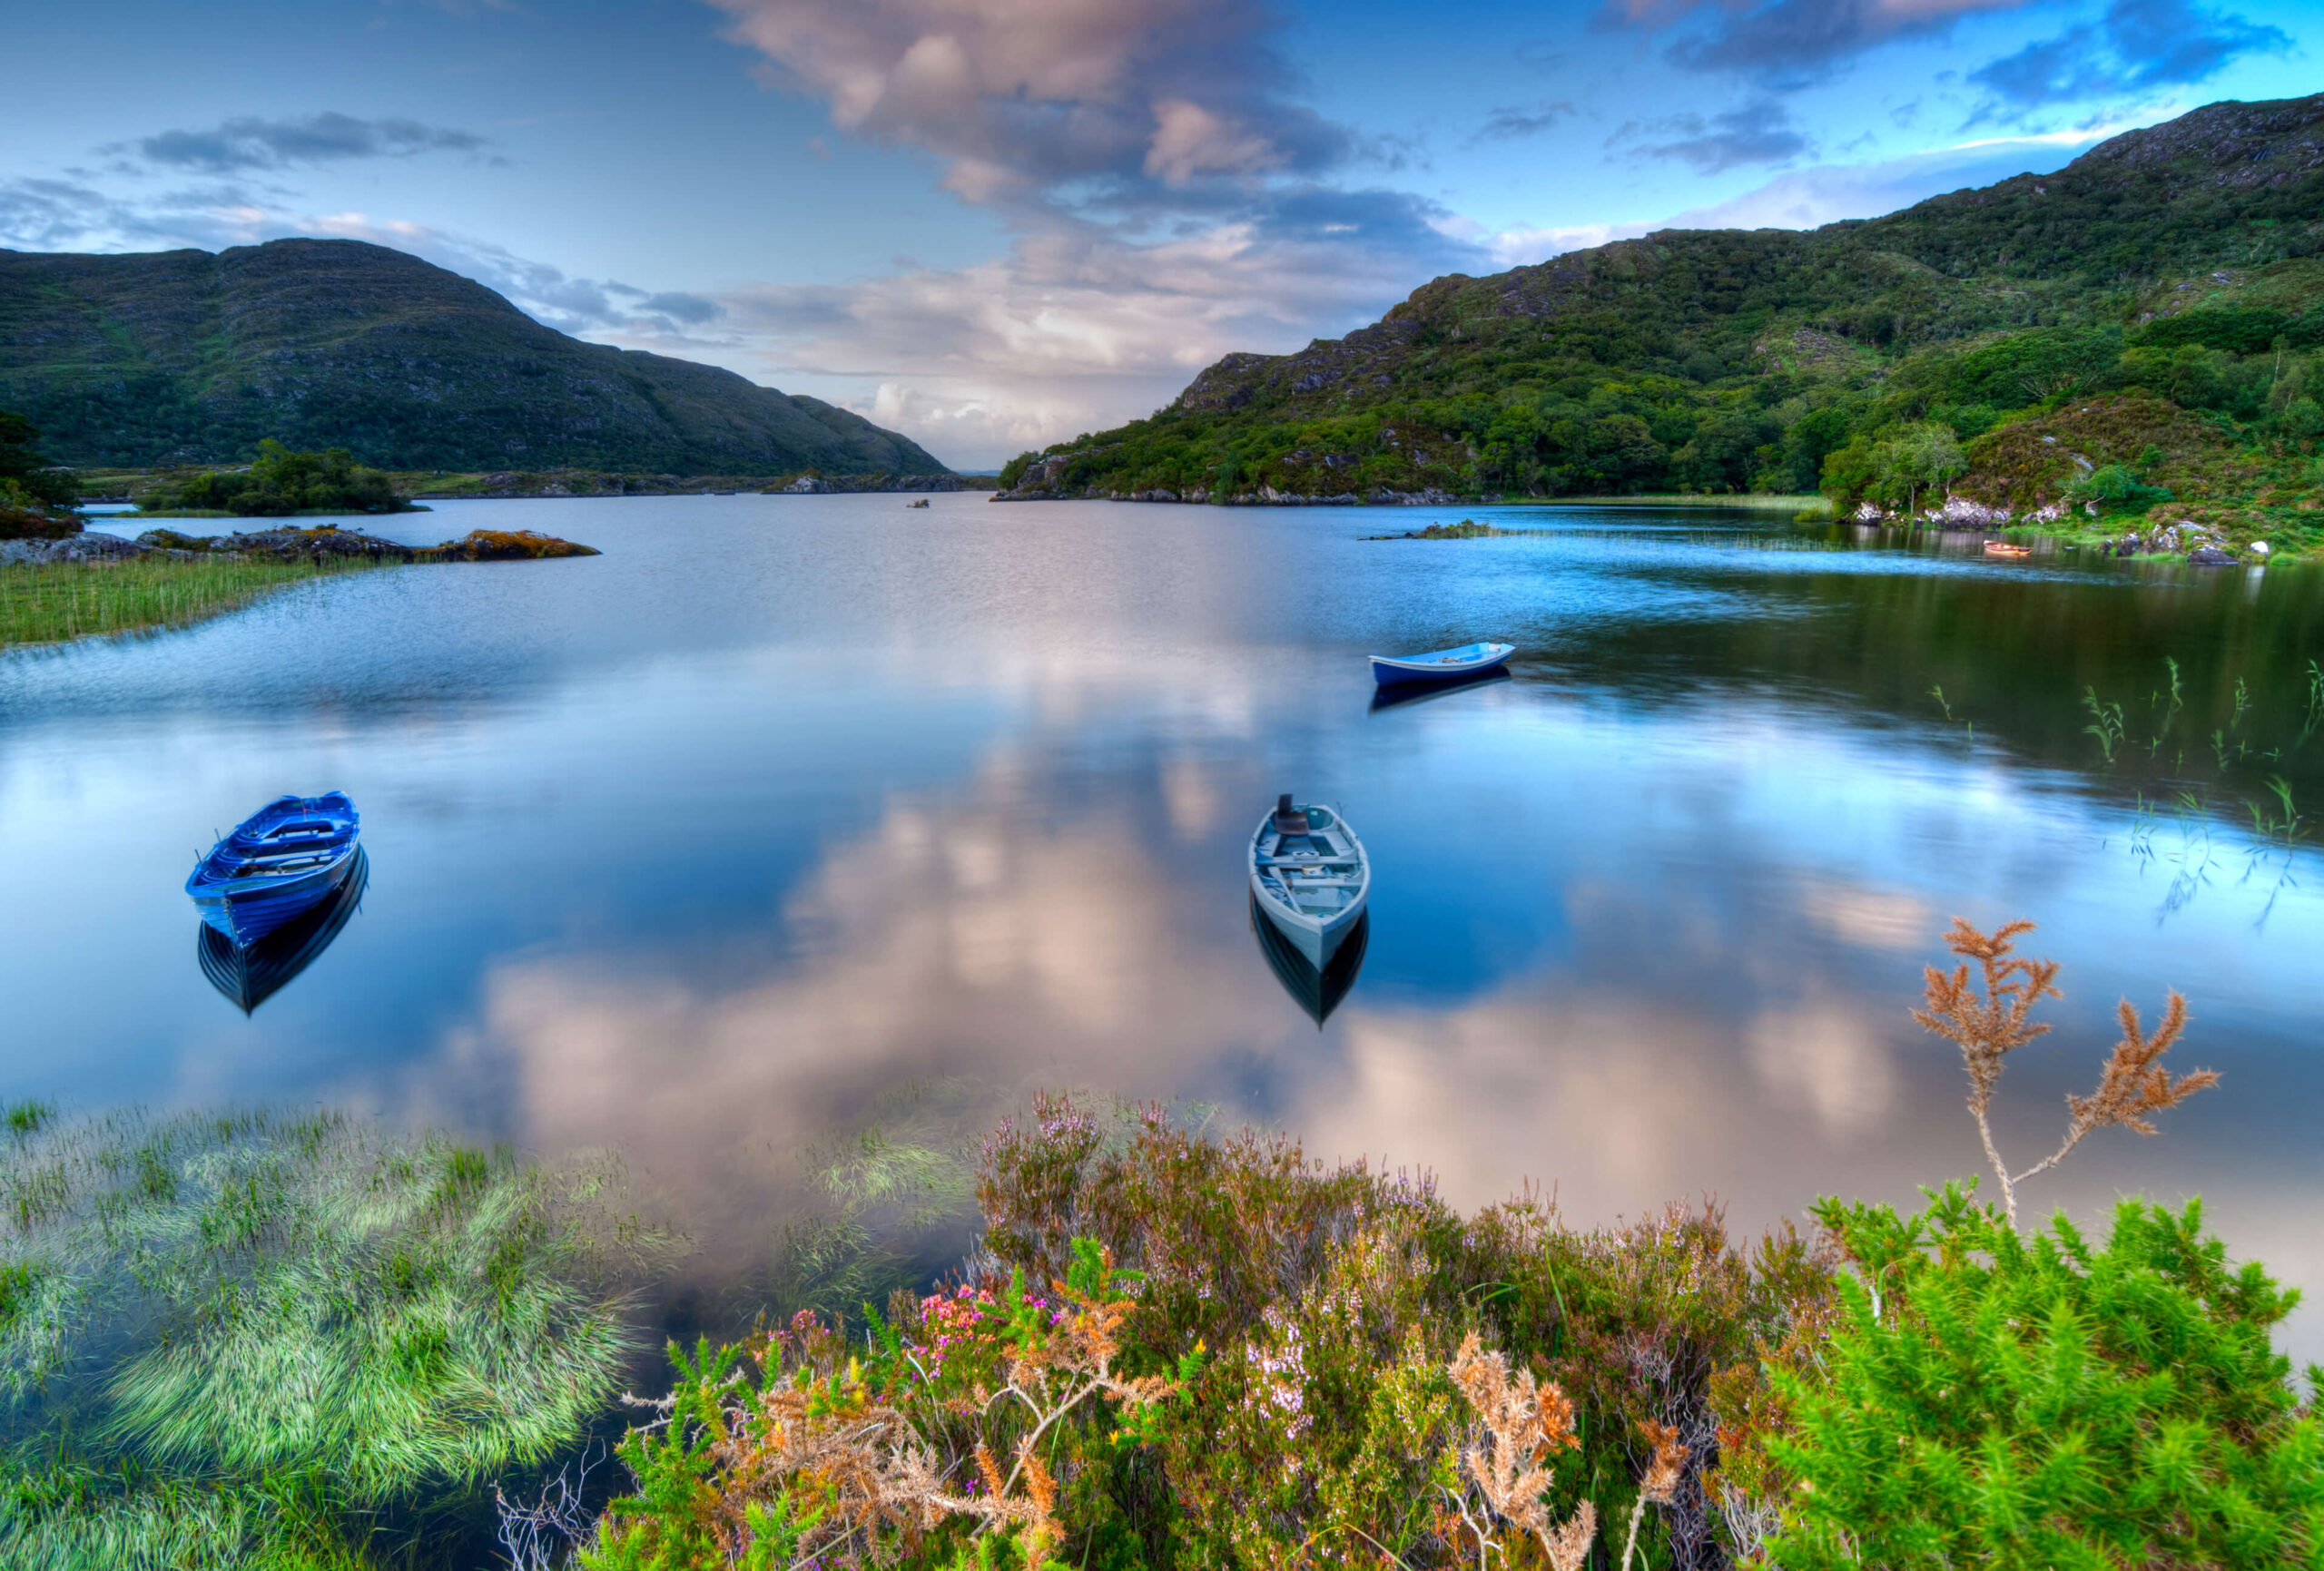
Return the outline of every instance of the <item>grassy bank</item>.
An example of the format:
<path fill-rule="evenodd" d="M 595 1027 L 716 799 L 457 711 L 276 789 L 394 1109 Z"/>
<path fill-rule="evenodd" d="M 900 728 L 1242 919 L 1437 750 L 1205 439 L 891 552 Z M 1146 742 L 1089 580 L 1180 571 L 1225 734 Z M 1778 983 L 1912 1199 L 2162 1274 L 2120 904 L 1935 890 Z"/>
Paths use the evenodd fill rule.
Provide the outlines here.
<path fill-rule="evenodd" d="M 240 609 L 266 594 L 306 579 L 368 569 L 374 565 L 360 557 L 330 564 L 196 560 L 154 557 L 98 565 L 60 564 L 0 565 L 0 648 L 68 641 L 82 637 L 182 627 Z"/>

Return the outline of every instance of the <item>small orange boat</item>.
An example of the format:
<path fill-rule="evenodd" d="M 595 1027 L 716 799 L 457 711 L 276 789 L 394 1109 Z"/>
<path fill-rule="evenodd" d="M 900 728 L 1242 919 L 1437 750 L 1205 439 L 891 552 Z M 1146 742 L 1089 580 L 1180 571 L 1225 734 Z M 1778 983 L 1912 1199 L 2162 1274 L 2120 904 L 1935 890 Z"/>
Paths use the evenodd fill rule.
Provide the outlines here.
<path fill-rule="evenodd" d="M 2029 557 L 2032 553 L 2032 547 L 1996 541 L 1984 542 L 1983 548 L 1984 555 L 1992 557 L 2014 560 Z"/>

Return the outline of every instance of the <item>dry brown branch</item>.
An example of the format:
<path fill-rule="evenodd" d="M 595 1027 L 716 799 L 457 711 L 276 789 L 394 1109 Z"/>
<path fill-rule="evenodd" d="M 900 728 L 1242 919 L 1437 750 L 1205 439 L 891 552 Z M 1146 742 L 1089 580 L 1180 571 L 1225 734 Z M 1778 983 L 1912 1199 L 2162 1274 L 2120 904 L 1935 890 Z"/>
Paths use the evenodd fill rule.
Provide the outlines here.
<path fill-rule="evenodd" d="M 1960 965 L 1950 974 L 1925 967 L 1925 1007 L 1912 1011 L 1917 1023 L 1959 1046 L 1972 1084 L 1967 1104 L 1997 1179 L 2007 1220 L 2016 1226 L 2016 1185 L 2056 1165 L 2093 1130 L 2116 1124 L 2145 1135 L 2157 1133 L 2148 1115 L 2172 1106 L 2218 1082 L 2217 1073 L 2201 1069 L 2174 1079 L 2158 1062 L 2183 1034 L 2186 1000 L 2174 989 L 2169 994 L 2162 1020 L 2152 1037 L 2143 1036 L 2136 1009 L 2125 999 L 2118 1006 L 2123 1034 L 2104 1066 L 2099 1085 L 2089 1097 L 2069 1095 L 2070 1125 L 2058 1151 L 2014 1177 L 1994 1143 L 1987 1110 L 2008 1054 L 2052 1029 L 2029 1018 L 2032 1008 L 2043 997 L 2056 997 L 2057 962 L 2014 957 L 2014 939 L 2036 927 L 2025 919 L 2007 923 L 1988 936 L 1957 916 L 1945 939 L 1949 949 L 1979 966 L 1983 990 L 1971 985 L 1969 964 Z"/>
<path fill-rule="evenodd" d="M 1648 1468 L 1640 1479 L 1640 1488 L 1629 1525 L 1625 1546 L 1620 1564 L 1620 1571 L 1629 1571 L 1646 1506 L 1650 1502 L 1666 1507 L 1671 1504 L 1691 1452 L 1689 1447 L 1679 1442 L 1678 1427 L 1646 1419 L 1638 1428 L 1652 1450 Z"/>
<path fill-rule="evenodd" d="M 950 1517 L 973 1517 L 980 1532 L 1014 1533 L 1029 1564 L 1039 1564 L 1064 1536 L 1056 1517 L 1060 1488 L 1038 1450 L 1057 1425 L 1093 1395 L 1104 1394 L 1132 1409 L 1162 1400 L 1178 1387 L 1159 1376 L 1124 1380 L 1112 1370 L 1128 1301 L 1087 1299 L 1059 1285 L 1058 1308 L 1036 1305 L 1036 1330 L 1012 1347 L 999 1391 L 978 1386 L 970 1402 L 926 1392 L 905 1403 L 867 1387 L 852 1360 L 844 1370 L 816 1378 L 809 1367 L 772 1379 L 753 1398 L 737 1371 L 716 1394 L 716 1420 L 680 1413 L 678 1397 L 635 1403 L 658 1415 L 642 1428 L 649 1430 L 675 1423 L 708 1423 L 718 1483 L 712 1508 L 721 1540 L 737 1556 L 751 1543 L 750 1508 L 798 1488 L 825 1506 L 824 1515 L 800 1546 L 817 1563 L 856 1565 L 893 1549 L 892 1534 L 931 1531 Z M 953 1419 L 968 1421 L 962 1448 L 945 1457 L 931 1439 Z M 774 1372 L 778 1338 L 766 1338 L 751 1353 Z M 993 1448 L 1005 1443 L 1011 1459 L 1005 1471 Z"/>
<path fill-rule="evenodd" d="M 2067 1095 L 2071 1121 L 2061 1148 L 2012 1182 L 2022 1182 L 2055 1165 L 2093 1130 L 2112 1125 L 2124 1126 L 2143 1136 L 2159 1133 L 2149 1115 L 2177 1105 L 2220 1081 L 2218 1072 L 2201 1068 L 2174 1078 L 2158 1061 L 2181 1036 L 2187 1015 L 2184 997 L 2173 988 L 2168 995 L 2162 1017 L 2152 1037 L 2143 1036 L 2137 1010 L 2126 998 L 2117 1003 L 2122 1034 L 2103 1067 L 2098 1088 L 2089 1096 Z"/>
<path fill-rule="evenodd" d="M 1581 1571 L 1596 1533 L 1596 1508 L 1586 1499 L 1564 1524 L 1553 1523 L 1544 1496 L 1554 1480 L 1541 1460 L 1553 1450 L 1578 1447 L 1571 1403 L 1555 1382 L 1538 1387 L 1530 1370 L 1512 1378 L 1504 1354 L 1483 1351 L 1478 1333 L 1471 1331 L 1447 1370 L 1482 1423 L 1491 1444 L 1464 1447 L 1460 1459 L 1482 1496 L 1487 1521 L 1481 1525 L 1471 1516 L 1465 1497 L 1455 1500 L 1478 1539 L 1480 1566 L 1492 1540 L 1484 1528 L 1495 1516 L 1538 1537 L 1556 1571 Z"/>

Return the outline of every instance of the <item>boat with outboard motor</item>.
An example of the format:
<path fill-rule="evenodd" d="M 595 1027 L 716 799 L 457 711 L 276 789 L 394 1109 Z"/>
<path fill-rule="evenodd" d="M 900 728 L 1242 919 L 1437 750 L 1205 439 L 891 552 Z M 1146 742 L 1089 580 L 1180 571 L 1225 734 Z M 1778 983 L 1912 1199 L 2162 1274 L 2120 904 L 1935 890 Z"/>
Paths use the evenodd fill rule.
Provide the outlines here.
<path fill-rule="evenodd" d="M 336 791 L 315 797 L 283 796 L 264 806 L 222 840 L 197 864 L 184 886 L 205 923 L 238 948 L 249 947 L 323 901 L 345 881 L 357 861 L 360 815 L 345 793 Z"/>
<path fill-rule="evenodd" d="M 1374 655 L 1369 657 L 1376 682 L 1384 686 L 1399 683 L 1443 682 L 1477 676 L 1503 665 L 1515 650 L 1513 643 L 1479 643 L 1463 646 L 1407 656 L 1393 657 Z"/>
<path fill-rule="evenodd" d="M 1256 828 L 1250 851 L 1250 885 L 1257 908 L 1307 962 L 1320 971 L 1326 967 L 1364 913 L 1371 879 L 1368 858 L 1360 840 L 1343 818 L 1321 804 L 1296 805 L 1286 792 Z"/>

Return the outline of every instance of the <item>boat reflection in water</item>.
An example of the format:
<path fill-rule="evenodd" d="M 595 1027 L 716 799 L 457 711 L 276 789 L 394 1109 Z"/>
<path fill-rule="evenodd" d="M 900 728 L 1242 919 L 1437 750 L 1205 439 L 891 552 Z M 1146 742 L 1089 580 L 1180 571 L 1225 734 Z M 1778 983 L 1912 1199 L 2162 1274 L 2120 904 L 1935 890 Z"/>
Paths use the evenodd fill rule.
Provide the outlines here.
<path fill-rule="evenodd" d="M 248 1015 L 294 979 L 329 948 L 355 912 L 368 881 L 368 854 L 358 848 L 350 869 L 336 889 L 320 902 L 248 947 L 240 948 L 206 922 L 198 928 L 197 956 L 202 972 L 221 993 Z"/>
<path fill-rule="evenodd" d="M 1320 970 L 1263 914 L 1255 897 L 1250 903 L 1250 922 L 1263 954 L 1281 986 L 1320 1026 L 1352 990 L 1368 946 L 1369 912 L 1360 915 L 1325 967 Z"/>
<path fill-rule="evenodd" d="M 1371 712 L 1430 702 L 1513 681 L 1514 677 L 1504 666 L 1478 676 L 1431 683 L 1413 682 L 1375 687 L 1369 707 Z"/>

